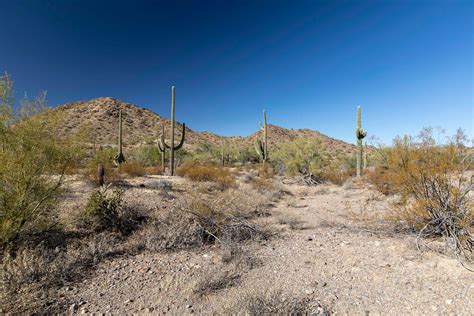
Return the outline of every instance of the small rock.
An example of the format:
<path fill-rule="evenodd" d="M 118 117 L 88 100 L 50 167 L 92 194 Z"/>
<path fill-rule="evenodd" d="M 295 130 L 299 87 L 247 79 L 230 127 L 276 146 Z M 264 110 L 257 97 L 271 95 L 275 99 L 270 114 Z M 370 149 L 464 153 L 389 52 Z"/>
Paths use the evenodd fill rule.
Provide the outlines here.
<path fill-rule="evenodd" d="M 144 309 L 145 313 L 150 313 L 154 311 L 154 307 L 149 307 Z"/>
<path fill-rule="evenodd" d="M 128 299 L 123 303 L 127 304 L 131 303 L 135 300 L 131 299 Z"/>
<path fill-rule="evenodd" d="M 81 310 L 81 314 L 86 314 L 90 312 L 86 309 L 84 308 L 82 309 Z"/>
<path fill-rule="evenodd" d="M 447 299 L 449 300 L 445 300 L 445 303 L 449 305 L 452 304 L 453 300 L 451 299 Z"/>
<path fill-rule="evenodd" d="M 73 314 L 76 310 L 77 312 L 78 307 L 79 306 L 75 303 L 74 302 L 72 305 L 70 305 L 69 309 Z"/>
<path fill-rule="evenodd" d="M 187 306 L 186 304 L 186 308 L 190 309 L 191 307 L 192 309 L 192 305 L 188 304 Z"/>
<path fill-rule="evenodd" d="M 308 295 L 310 295 L 314 293 L 314 290 L 312 289 L 308 289 L 304 290 L 304 293 Z"/>
<path fill-rule="evenodd" d="M 312 237 L 308 237 L 307 239 L 308 241 L 312 241 L 314 239 Z"/>

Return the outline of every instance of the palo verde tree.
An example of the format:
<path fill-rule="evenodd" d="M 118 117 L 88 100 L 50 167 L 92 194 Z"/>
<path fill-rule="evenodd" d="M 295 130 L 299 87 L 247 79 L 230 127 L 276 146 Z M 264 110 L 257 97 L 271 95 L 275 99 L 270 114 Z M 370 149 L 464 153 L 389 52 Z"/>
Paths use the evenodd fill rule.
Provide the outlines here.
<path fill-rule="evenodd" d="M 32 229 L 38 218 L 46 214 L 55 207 L 63 186 L 64 175 L 82 159 L 82 142 L 74 137 L 68 139 L 58 137 L 62 119 L 60 112 L 47 109 L 45 95 L 44 93 L 34 100 L 23 99 L 17 112 L 13 112 L 13 82 L 7 74 L 0 76 L 0 138 L 2 142 L 2 149 L 0 155 L 0 243 L 4 244 L 15 239 L 26 228 Z"/>

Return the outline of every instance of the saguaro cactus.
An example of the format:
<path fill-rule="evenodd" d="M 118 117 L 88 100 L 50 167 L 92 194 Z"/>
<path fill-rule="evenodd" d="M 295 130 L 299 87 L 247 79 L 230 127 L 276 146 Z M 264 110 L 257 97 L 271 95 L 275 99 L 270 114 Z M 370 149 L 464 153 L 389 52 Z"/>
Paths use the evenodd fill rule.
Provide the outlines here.
<path fill-rule="evenodd" d="M 367 148 L 367 143 L 368 142 L 364 141 L 364 145 L 363 160 L 363 170 L 366 170 L 368 165 Z"/>
<path fill-rule="evenodd" d="M 361 166 L 362 162 L 363 152 L 362 140 L 366 137 L 367 133 L 366 131 L 361 128 L 361 111 L 360 106 L 357 106 L 357 123 L 356 128 L 357 148 L 357 177 L 361 177 Z"/>
<path fill-rule="evenodd" d="M 164 137 L 164 132 L 162 135 L 161 139 L 162 143 L 166 148 L 170 149 L 170 175 L 173 176 L 174 174 L 174 151 L 179 149 L 183 146 L 185 138 L 185 125 L 183 122 L 182 129 L 181 139 L 179 143 L 179 144 L 175 146 L 174 143 L 174 128 L 175 98 L 175 88 L 176 87 L 172 86 L 172 95 L 171 118 L 171 126 L 170 141 L 170 145 L 166 144 Z"/>
<path fill-rule="evenodd" d="M 97 170 L 98 185 L 101 186 L 105 185 L 104 184 L 105 169 L 103 164 L 102 163 L 98 165 Z"/>
<path fill-rule="evenodd" d="M 161 160 L 162 170 L 162 174 L 165 174 L 165 162 L 166 150 L 166 146 L 164 141 L 164 137 L 165 131 L 164 122 L 162 122 L 162 132 L 160 136 L 160 138 L 158 142 L 158 147 L 161 154 Z"/>
<path fill-rule="evenodd" d="M 114 159 L 117 164 L 119 165 L 125 162 L 125 158 L 123 154 L 122 147 L 122 111 L 120 108 L 119 113 L 119 126 L 118 145 L 118 152 Z"/>
<path fill-rule="evenodd" d="M 264 109 L 263 114 L 264 120 L 264 124 L 262 125 L 260 121 L 260 130 L 263 131 L 264 136 L 264 141 L 261 141 L 257 135 L 257 137 L 255 143 L 255 148 L 257 152 L 258 155 L 262 158 L 263 164 L 264 166 L 268 158 L 268 150 L 267 125 L 266 112 Z"/>

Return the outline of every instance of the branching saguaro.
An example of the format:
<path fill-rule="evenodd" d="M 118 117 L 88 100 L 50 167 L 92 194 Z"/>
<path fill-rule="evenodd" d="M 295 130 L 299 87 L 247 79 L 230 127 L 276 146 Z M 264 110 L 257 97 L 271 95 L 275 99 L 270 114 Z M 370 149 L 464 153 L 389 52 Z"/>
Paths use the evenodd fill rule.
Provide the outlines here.
<path fill-rule="evenodd" d="M 356 127 L 357 149 L 357 177 L 360 177 L 362 172 L 363 149 L 363 147 L 362 140 L 366 137 L 367 133 L 364 129 L 361 128 L 361 110 L 360 106 L 357 106 L 357 123 Z"/>
<path fill-rule="evenodd" d="M 177 145 L 174 144 L 174 127 L 175 119 L 174 121 L 175 107 L 175 88 L 176 87 L 172 86 L 172 94 L 171 117 L 171 124 L 170 141 L 170 145 L 166 144 L 164 136 L 164 127 L 160 139 L 161 145 L 163 149 L 167 148 L 170 149 L 170 175 L 174 177 L 174 151 L 179 149 L 183 146 L 185 138 L 185 123 L 183 123 L 182 128 L 181 138 L 179 144 Z M 164 158 L 164 151 L 163 156 Z"/>
<path fill-rule="evenodd" d="M 257 152 L 257 153 L 262 159 L 262 161 L 264 166 L 268 159 L 268 142 L 267 125 L 266 112 L 264 109 L 263 114 L 264 120 L 264 124 L 262 125 L 261 121 L 260 124 L 260 130 L 263 131 L 263 141 L 257 136 L 255 143 L 255 148 Z"/>
<path fill-rule="evenodd" d="M 164 176 L 166 169 L 165 165 L 166 153 L 166 147 L 164 143 L 164 137 L 165 131 L 164 122 L 162 122 L 162 130 L 160 138 L 158 142 L 158 148 L 160 152 L 161 156 L 162 175 L 163 174 Z"/>
<path fill-rule="evenodd" d="M 117 164 L 119 165 L 125 162 L 125 158 L 123 154 L 122 145 L 122 111 L 123 110 L 119 109 L 119 120 L 118 139 L 118 152 L 114 159 Z"/>

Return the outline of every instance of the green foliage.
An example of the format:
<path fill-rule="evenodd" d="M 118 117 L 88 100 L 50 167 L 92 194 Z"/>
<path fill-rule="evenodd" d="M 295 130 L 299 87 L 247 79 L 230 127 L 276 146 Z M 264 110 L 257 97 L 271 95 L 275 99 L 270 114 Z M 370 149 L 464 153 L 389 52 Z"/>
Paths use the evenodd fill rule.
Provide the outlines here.
<path fill-rule="evenodd" d="M 296 175 L 308 173 L 317 174 L 321 172 L 324 167 L 328 166 L 331 160 L 329 155 L 325 147 L 318 138 L 306 138 L 300 137 L 292 141 L 281 144 L 279 148 L 275 150 L 271 160 L 275 170 L 286 173 L 289 175 Z"/>
<path fill-rule="evenodd" d="M 60 194 L 63 183 L 64 175 L 82 159 L 83 152 L 78 139 L 59 139 L 59 132 L 61 117 L 59 113 L 46 110 L 45 100 L 42 96 L 35 100 L 30 102 L 23 101 L 22 106 L 28 105 L 27 109 L 20 108 L 21 115 L 16 117 L 8 110 L 12 105 L 3 101 L 12 102 L 9 98 L 2 98 L 2 118 L 0 132 L 2 143 L 0 150 L 0 209 L 0 242 L 5 243 L 18 235 L 26 224 L 33 224 L 39 215 L 45 214 L 53 208 Z M 8 95 L 11 88 L 7 77 L 2 77 L 0 81 L 1 90 L 3 95 Z M 30 114 L 37 114 L 42 111 L 40 115 L 29 117 Z"/>
<path fill-rule="evenodd" d="M 161 164 L 161 154 L 157 146 L 156 145 L 146 144 L 148 145 L 143 145 L 137 148 L 130 153 L 130 155 L 132 159 L 140 163 L 141 165 L 149 167 L 156 166 L 160 164 Z"/>
<path fill-rule="evenodd" d="M 237 151 L 236 156 L 235 154 L 236 160 L 236 161 L 243 164 L 248 163 L 253 163 L 258 162 L 260 158 L 258 154 L 252 147 L 247 147 L 249 148 L 243 148 Z"/>
<path fill-rule="evenodd" d="M 118 228 L 121 226 L 120 219 L 123 203 L 123 191 L 119 189 L 114 190 L 111 192 L 107 192 L 108 188 L 104 187 L 92 193 L 84 212 L 83 222 L 84 226 L 90 228 L 95 231 L 100 231 L 109 229 Z"/>

